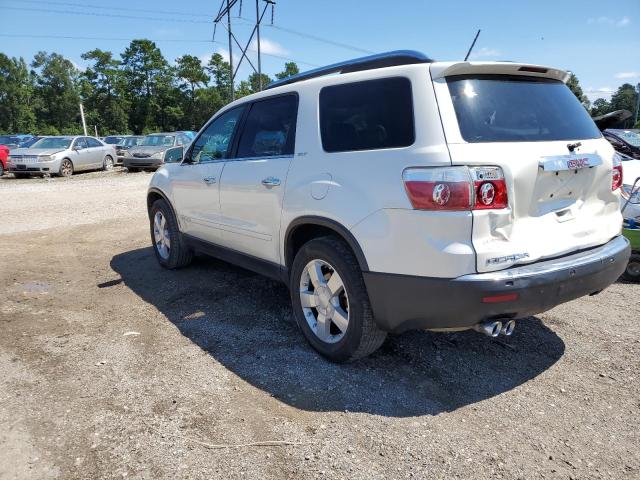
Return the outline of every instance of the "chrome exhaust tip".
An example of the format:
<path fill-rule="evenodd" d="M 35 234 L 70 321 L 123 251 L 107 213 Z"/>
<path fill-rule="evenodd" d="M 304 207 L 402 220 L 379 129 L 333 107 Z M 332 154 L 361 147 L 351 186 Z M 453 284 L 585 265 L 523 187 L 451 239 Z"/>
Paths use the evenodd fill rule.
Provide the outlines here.
<path fill-rule="evenodd" d="M 474 329 L 479 332 L 491 337 L 497 337 L 501 333 L 503 326 L 502 322 L 498 321 L 488 321 L 486 322 L 482 322 L 474 326 Z"/>
<path fill-rule="evenodd" d="M 504 324 L 501 329 L 501 333 L 506 336 L 508 336 L 512 335 L 515 329 L 516 324 L 515 320 L 510 320 Z"/>

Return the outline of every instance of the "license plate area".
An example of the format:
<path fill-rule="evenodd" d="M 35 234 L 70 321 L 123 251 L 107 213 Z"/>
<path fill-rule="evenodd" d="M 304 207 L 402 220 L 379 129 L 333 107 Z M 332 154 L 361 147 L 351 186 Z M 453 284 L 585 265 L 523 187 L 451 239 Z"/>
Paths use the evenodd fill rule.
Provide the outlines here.
<path fill-rule="evenodd" d="M 539 167 L 546 172 L 555 172 L 562 171 L 577 170 L 599 166 L 603 163 L 601 157 L 597 154 L 574 154 L 572 155 L 561 155 L 541 157 L 539 163 Z"/>

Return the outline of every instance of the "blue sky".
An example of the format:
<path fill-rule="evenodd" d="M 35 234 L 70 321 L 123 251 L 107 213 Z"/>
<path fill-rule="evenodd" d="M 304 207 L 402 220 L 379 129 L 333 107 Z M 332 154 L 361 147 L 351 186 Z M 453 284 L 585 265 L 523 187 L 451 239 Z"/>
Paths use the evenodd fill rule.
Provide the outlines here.
<path fill-rule="evenodd" d="M 483 29 L 472 59 L 522 61 L 557 66 L 575 72 L 591 99 L 604 96 L 624 82 L 640 83 L 640 0 L 618 0 L 611 2 L 584 0 L 493 1 L 489 0 L 425 1 L 339 0 L 277 0 L 273 27 L 269 26 L 271 13 L 266 14 L 262 33 L 264 53 L 297 60 L 302 70 L 364 55 L 363 51 L 379 52 L 397 49 L 417 49 L 439 60 L 455 60 L 463 58 L 478 28 Z M 155 41 L 170 62 L 186 52 L 206 59 L 213 51 L 227 55 L 226 31 L 219 27 L 216 36 L 217 43 L 211 43 L 213 28 L 212 22 L 221 0 L 192 0 L 183 3 L 167 0 L 110 1 L 86 0 L 0 0 L 0 11 L 4 20 L 0 38 L 0 51 L 11 56 L 22 56 L 29 60 L 39 50 L 60 52 L 80 67 L 85 66 L 80 53 L 97 47 L 120 54 L 132 38 L 148 38 Z M 264 55 L 263 70 L 270 75 L 281 70 L 285 59 Z M 251 28 L 246 20 L 234 19 L 234 31 L 240 40 L 248 37 Z M 255 16 L 255 0 L 243 0 L 242 17 L 253 20 Z M 48 36 L 101 37 L 97 39 L 30 38 L 9 36 L 19 34 Z M 283 30 L 287 29 L 326 39 L 333 43 L 322 42 Z M 246 66 L 239 71 L 242 79 L 251 72 Z M 346 44 L 354 49 L 333 44 Z"/>

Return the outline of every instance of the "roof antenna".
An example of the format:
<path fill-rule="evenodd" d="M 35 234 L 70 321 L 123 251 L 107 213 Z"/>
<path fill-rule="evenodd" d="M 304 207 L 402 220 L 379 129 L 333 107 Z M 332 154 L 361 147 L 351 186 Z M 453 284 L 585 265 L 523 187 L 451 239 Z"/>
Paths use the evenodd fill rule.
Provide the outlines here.
<path fill-rule="evenodd" d="M 474 39 L 464 59 L 464 61 L 467 61 L 473 49 L 480 34 L 481 30 L 479 29 L 476 34 Z"/>

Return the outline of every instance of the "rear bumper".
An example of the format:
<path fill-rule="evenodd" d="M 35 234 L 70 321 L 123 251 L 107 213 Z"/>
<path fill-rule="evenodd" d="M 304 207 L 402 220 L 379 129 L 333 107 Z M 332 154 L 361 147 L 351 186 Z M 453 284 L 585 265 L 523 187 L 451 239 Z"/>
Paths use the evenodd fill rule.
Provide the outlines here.
<path fill-rule="evenodd" d="M 472 274 L 450 279 L 410 276 L 372 272 L 363 273 L 376 322 L 383 330 L 397 332 L 421 328 L 463 328 L 470 327 L 486 319 L 498 317 L 520 318 L 540 313 L 571 300 L 601 291 L 615 281 L 625 269 L 630 255 L 629 241 L 622 236 L 617 236 L 605 245 L 559 258 L 490 273 Z"/>

